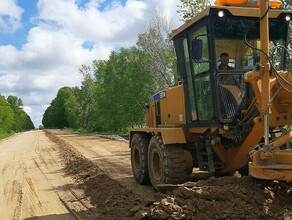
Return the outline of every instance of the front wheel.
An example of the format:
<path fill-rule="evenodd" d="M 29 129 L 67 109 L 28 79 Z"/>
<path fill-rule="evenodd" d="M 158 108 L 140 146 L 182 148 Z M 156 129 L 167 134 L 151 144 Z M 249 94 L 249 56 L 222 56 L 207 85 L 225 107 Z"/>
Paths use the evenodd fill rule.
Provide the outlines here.
<path fill-rule="evenodd" d="M 154 188 L 157 189 L 157 184 L 177 184 L 182 183 L 186 181 L 186 167 L 184 155 L 184 150 L 181 146 L 177 145 L 164 145 L 162 139 L 160 135 L 155 135 L 150 141 L 148 152 L 148 166 L 150 181 Z"/>

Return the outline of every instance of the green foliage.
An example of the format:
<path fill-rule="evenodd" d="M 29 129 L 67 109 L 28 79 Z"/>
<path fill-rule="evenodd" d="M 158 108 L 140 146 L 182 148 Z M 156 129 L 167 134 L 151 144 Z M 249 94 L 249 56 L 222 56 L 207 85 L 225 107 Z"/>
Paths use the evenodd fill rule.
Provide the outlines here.
<path fill-rule="evenodd" d="M 288 39 L 288 48 L 290 51 L 290 57 L 289 55 L 290 60 L 288 60 L 288 64 L 287 69 L 288 71 L 292 71 L 292 67 L 291 63 L 292 57 L 291 50 L 292 52 L 292 23 L 291 20 L 289 24 Z M 283 0 L 282 3 L 282 5 L 280 7 L 281 10 L 285 10 L 292 11 L 292 0 Z"/>
<path fill-rule="evenodd" d="M 7 101 L 10 105 L 11 109 L 12 109 L 14 114 L 14 118 L 13 123 L 12 130 L 17 132 L 20 131 L 25 130 L 34 129 L 34 126 L 30 118 L 21 108 L 23 105 L 22 101 L 21 99 L 14 96 L 8 96 Z"/>
<path fill-rule="evenodd" d="M 62 87 L 58 92 L 56 98 L 52 101 L 50 105 L 46 110 L 43 117 L 42 122 L 43 126 L 46 128 L 57 128 L 74 127 L 77 125 L 75 119 L 77 116 L 77 107 L 76 100 L 73 89 L 68 87 Z"/>
<path fill-rule="evenodd" d="M 68 126 L 72 128 L 77 128 L 78 126 L 78 121 L 76 120 L 78 117 L 78 108 L 76 96 L 75 95 L 73 90 L 73 94 L 72 92 L 65 101 L 64 106 L 65 117 L 67 120 Z"/>
<path fill-rule="evenodd" d="M 9 136 L 9 134 L 12 134 L 16 132 L 19 132 L 27 130 L 34 129 L 34 126 L 30 118 L 21 108 L 22 104 L 23 106 L 22 100 L 14 96 L 9 96 L 6 101 L 4 96 L 0 95 L 0 139 Z"/>
<path fill-rule="evenodd" d="M 4 96 L 0 95 L 0 133 L 6 134 L 11 132 L 12 131 L 14 115 L 13 111 L 10 106 L 7 102 Z"/>
<path fill-rule="evenodd" d="M 79 125 L 79 128 L 83 128 L 90 131 L 97 130 L 99 130 L 99 127 L 96 122 L 97 112 L 97 108 L 96 104 L 97 102 L 95 94 L 96 92 L 96 84 L 95 80 L 92 76 L 92 71 L 91 67 L 84 65 L 83 64 L 79 70 L 79 71 L 83 76 L 83 80 L 81 84 L 81 88 L 80 89 L 76 88 L 75 90 L 75 94 L 77 103 L 78 113 L 78 120 L 77 124 Z"/>
<path fill-rule="evenodd" d="M 282 0 L 282 2 L 281 0 L 282 4 L 279 8 L 279 9 L 284 10 L 286 10 L 291 11 L 292 9 L 292 0 Z"/>
<path fill-rule="evenodd" d="M 205 9 L 209 6 L 210 6 L 210 1 L 208 0 L 180 0 L 181 4 L 181 5 L 178 6 L 178 10 L 177 11 L 182 17 L 184 21 L 188 20 L 192 18 L 199 13 Z"/>
<path fill-rule="evenodd" d="M 155 85 L 155 81 L 149 70 L 149 67 L 144 53 L 140 50 L 134 47 L 130 49 L 124 49 L 122 48 L 120 53 L 112 52 L 108 61 L 100 61 L 94 63 L 95 74 L 97 86 L 96 94 L 97 106 L 97 120 L 103 131 L 122 131 L 131 126 L 142 124 L 144 123 L 145 105 L 147 102 L 150 95 L 154 93 Z"/>

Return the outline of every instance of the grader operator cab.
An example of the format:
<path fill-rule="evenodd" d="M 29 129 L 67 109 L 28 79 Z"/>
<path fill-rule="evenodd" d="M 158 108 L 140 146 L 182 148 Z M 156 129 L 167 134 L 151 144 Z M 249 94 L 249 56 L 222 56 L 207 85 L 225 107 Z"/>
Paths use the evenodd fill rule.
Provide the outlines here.
<path fill-rule="evenodd" d="M 130 130 L 131 163 L 135 180 L 140 184 L 146 184 L 151 183 L 156 189 L 159 184 L 172 183 L 183 183 L 194 168 L 214 174 L 230 175 L 237 171 L 245 174 L 249 169 L 249 174 L 255 177 L 265 179 L 292 180 L 292 151 L 288 142 L 292 139 L 292 133 L 285 129 L 292 121 L 292 75 L 287 71 L 291 66 L 289 55 L 286 48 L 289 23 L 292 13 L 288 11 L 282 11 L 269 9 L 280 5 L 278 1 L 271 2 L 247 0 L 216 0 L 216 5 L 208 8 L 172 32 L 171 37 L 174 42 L 177 59 L 177 70 L 181 82 L 178 86 L 170 88 L 153 95 L 150 99 L 149 112 L 146 116 L 146 123 L 149 128 L 134 129 Z M 223 57 L 229 61 L 228 67 L 222 68 L 221 62 Z"/>

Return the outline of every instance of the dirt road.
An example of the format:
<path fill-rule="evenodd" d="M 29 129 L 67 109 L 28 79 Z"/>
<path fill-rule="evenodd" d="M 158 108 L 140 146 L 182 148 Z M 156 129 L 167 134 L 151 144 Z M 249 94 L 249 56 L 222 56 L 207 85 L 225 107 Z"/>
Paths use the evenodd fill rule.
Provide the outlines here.
<path fill-rule="evenodd" d="M 72 178 L 64 176 L 62 170 L 64 166 L 54 143 L 50 141 L 43 131 L 31 131 L 25 133 L 17 134 L 0 142 L 0 169 L 1 173 L 0 186 L 0 219 L 6 220 L 15 219 L 31 219 L 31 217 L 41 217 L 38 219 L 77 219 L 74 215 L 74 207 L 77 211 L 88 210 L 83 204 L 79 202 L 69 204 L 69 201 L 79 199 L 78 194 L 83 195 L 82 191 L 78 190 L 71 190 L 70 185 L 74 182 Z M 86 203 L 90 206 L 89 202 L 83 201 Z"/>
<path fill-rule="evenodd" d="M 227 219 L 292 219 L 292 183 L 272 181 L 259 181 L 249 177 L 232 177 L 212 178 L 195 182 L 188 182 L 183 186 L 165 194 L 154 192 L 150 186 L 141 186 L 136 184 L 133 179 L 131 170 L 128 145 L 126 141 L 106 139 L 97 136 L 76 134 L 60 130 L 52 130 L 44 131 L 36 130 L 15 135 L 0 142 L 0 220 L 21 219 L 31 220 L 80 219 Z"/>
<path fill-rule="evenodd" d="M 139 197 L 143 198 L 142 201 L 153 200 L 154 194 L 150 186 L 148 187 L 137 186 L 132 178 L 130 165 L 128 144 L 124 142 L 74 134 L 59 130 L 54 130 L 46 133 L 43 131 L 39 130 L 17 134 L 0 142 L 0 169 L 1 173 L 0 186 L 0 220 L 19 219 L 49 219 L 53 220 L 58 219 L 96 219 L 103 218 L 102 216 L 112 217 L 118 219 L 119 213 L 115 212 L 111 212 L 111 206 L 113 202 L 109 198 L 112 195 L 112 200 L 129 199 L 131 205 L 128 209 L 135 207 L 135 199 L 137 204 L 141 203 Z M 99 201 L 91 203 L 90 200 L 100 200 L 104 203 L 104 195 L 108 195 L 109 207 L 99 206 Z M 98 183 L 95 184 L 96 179 L 90 183 L 86 183 L 86 178 L 92 176 L 98 177 Z M 118 192 L 118 197 L 121 190 L 124 197 L 117 199 L 111 194 Z M 94 193 L 97 184 L 104 188 L 97 191 L 102 191 L 102 194 Z M 128 189 L 136 192 L 140 196 L 134 197 Z M 107 211 L 112 214 L 104 215 Z M 92 164 L 90 160 L 100 168 Z M 74 149 L 70 146 L 74 146 L 77 150 Z M 82 180 L 83 185 L 79 182 Z"/>

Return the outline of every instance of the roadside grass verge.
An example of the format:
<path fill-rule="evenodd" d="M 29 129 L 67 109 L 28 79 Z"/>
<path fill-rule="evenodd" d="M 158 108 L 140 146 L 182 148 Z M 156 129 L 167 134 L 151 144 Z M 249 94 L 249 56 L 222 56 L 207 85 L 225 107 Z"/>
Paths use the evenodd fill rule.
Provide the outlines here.
<path fill-rule="evenodd" d="M 0 140 L 8 137 L 14 134 L 16 133 L 14 132 L 8 133 L 4 132 L 0 132 Z"/>
<path fill-rule="evenodd" d="M 82 129 L 78 129 L 68 128 L 66 126 L 65 130 L 72 132 L 77 132 L 83 134 L 100 135 L 106 135 L 104 136 L 110 135 L 108 136 L 112 135 L 116 135 L 127 139 L 129 135 L 129 133 L 127 132 L 114 132 L 106 131 L 108 132 L 96 131 L 91 131 L 87 130 L 80 128 Z"/>

